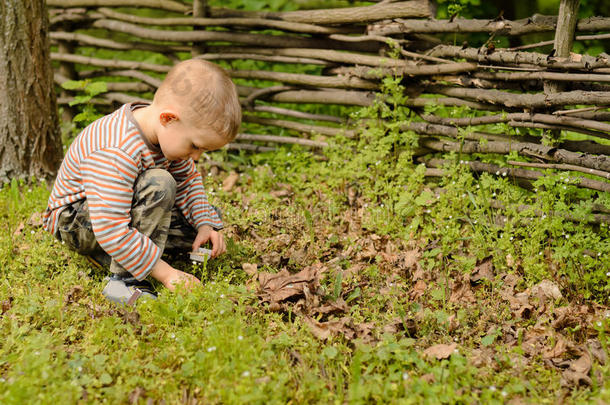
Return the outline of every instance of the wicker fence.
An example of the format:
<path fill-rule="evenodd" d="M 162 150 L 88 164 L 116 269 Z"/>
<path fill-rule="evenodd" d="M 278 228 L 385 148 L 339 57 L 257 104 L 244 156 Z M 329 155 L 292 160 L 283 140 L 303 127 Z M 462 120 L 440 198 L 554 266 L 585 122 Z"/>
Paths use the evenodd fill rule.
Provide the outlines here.
<path fill-rule="evenodd" d="M 293 143 L 315 148 L 325 148 L 324 140 L 340 133 L 353 137 L 352 129 L 342 130 L 346 117 L 312 113 L 311 105 L 369 106 L 379 92 L 381 79 L 388 75 L 404 76 L 410 96 L 405 103 L 416 117 L 403 128 L 419 134 L 418 159 L 426 163 L 428 176 L 443 176 L 443 160 L 428 158 L 431 153 L 444 152 L 515 154 L 529 158 L 529 163 L 508 160 L 506 167 L 466 160 L 472 170 L 512 177 L 526 185 L 549 169 L 562 170 L 574 185 L 604 192 L 610 191 L 610 78 L 610 55 L 591 56 L 571 53 L 573 41 L 610 38 L 610 18 L 595 17 L 576 20 L 577 0 L 562 0 L 559 16 L 535 16 L 514 22 L 500 18 L 485 20 L 435 20 L 429 1 L 384 1 L 365 7 L 273 13 L 210 8 L 201 0 L 189 4 L 176 1 L 146 0 L 47 0 L 51 15 L 51 40 L 57 47 L 51 58 L 58 63 L 56 82 L 98 77 L 122 78 L 108 81 L 108 91 L 93 101 L 110 106 L 151 97 L 163 74 L 186 52 L 206 60 L 219 61 L 245 60 L 267 62 L 251 64 L 259 69 L 229 71 L 234 79 L 248 79 L 250 84 L 238 86 L 244 109 L 244 122 L 260 124 L 257 128 L 281 127 L 290 135 L 240 134 L 230 148 L 266 151 L 281 143 Z M 498 48 L 496 38 L 542 32 L 555 33 L 555 40 L 513 48 Z M 468 118 L 448 118 L 425 112 L 427 104 L 469 107 Z M 442 42 L 448 33 L 466 36 L 485 33 L 490 38 L 484 46 L 449 45 Z M 131 50 L 148 51 L 150 62 L 129 60 Z M 88 57 L 92 50 L 111 50 L 112 58 Z M 150 8 L 157 17 L 140 17 L 134 8 Z M 521 129 L 499 133 L 490 129 L 495 124 Z M 297 65 L 302 73 L 287 73 L 277 66 Z M 555 46 L 551 55 L 531 51 L 550 44 Z M 74 96 L 63 90 L 59 102 L 66 105 Z M 529 128 L 544 128 L 544 137 L 533 135 Z M 566 134 L 583 134 L 575 140 Z"/>

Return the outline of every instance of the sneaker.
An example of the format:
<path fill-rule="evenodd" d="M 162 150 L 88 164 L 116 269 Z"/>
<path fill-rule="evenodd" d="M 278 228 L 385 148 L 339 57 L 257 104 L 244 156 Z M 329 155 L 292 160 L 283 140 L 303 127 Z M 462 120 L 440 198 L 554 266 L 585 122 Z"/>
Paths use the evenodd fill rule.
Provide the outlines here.
<path fill-rule="evenodd" d="M 154 292 L 151 283 L 145 280 L 139 281 L 133 277 L 125 277 L 114 275 L 109 278 L 107 283 L 102 292 L 105 297 L 111 301 L 122 304 L 133 306 L 138 299 L 155 299 L 158 297 Z"/>

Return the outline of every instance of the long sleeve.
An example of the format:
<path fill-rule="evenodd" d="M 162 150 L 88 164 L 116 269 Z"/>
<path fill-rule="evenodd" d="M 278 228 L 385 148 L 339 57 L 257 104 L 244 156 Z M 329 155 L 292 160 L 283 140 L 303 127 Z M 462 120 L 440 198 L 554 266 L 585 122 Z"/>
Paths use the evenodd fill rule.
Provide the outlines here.
<path fill-rule="evenodd" d="M 162 253 L 152 240 L 130 226 L 131 219 L 130 214 L 133 195 L 133 186 L 139 172 L 137 163 L 125 152 L 116 148 L 106 148 L 95 151 L 81 161 L 82 182 L 89 207 L 92 227 L 99 244 L 106 252 L 137 279 L 142 281 L 150 272 L 159 259 Z"/>
<path fill-rule="evenodd" d="M 170 173 L 173 175 L 177 182 L 176 206 L 179 208 L 187 220 L 197 229 L 204 225 L 208 225 L 215 229 L 222 229 L 223 225 L 222 221 L 215 209 L 209 203 L 204 189 L 201 175 L 196 168 L 195 164 L 192 159 L 172 162 L 169 169 Z"/>

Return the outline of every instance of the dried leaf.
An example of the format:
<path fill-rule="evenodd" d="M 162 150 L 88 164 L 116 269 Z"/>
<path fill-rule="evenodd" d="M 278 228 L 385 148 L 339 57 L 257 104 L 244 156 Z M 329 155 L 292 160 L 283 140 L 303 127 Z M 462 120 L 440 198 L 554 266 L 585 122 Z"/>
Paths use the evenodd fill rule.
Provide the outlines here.
<path fill-rule="evenodd" d="M 325 322 L 319 322 L 314 319 L 310 317 L 305 317 L 304 319 L 306 323 L 309 327 L 313 335 L 317 338 L 321 340 L 325 340 L 334 335 L 342 333 L 353 337 L 353 332 L 347 328 L 346 329 L 347 318 L 343 318 L 336 320 Z"/>
<path fill-rule="evenodd" d="M 416 299 L 420 297 L 424 294 L 427 287 L 427 286 L 426 282 L 422 280 L 418 280 L 411 290 L 409 292 L 409 297 L 412 299 Z"/>
<path fill-rule="evenodd" d="M 272 305 L 296 296 L 304 296 L 306 287 L 311 291 L 315 291 L 319 283 L 319 276 L 325 269 L 319 264 L 307 267 L 295 274 L 291 274 L 285 269 L 276 274 L 270 273 L 258 273 L 258 279 L 260 286 L 259 296 L 262 298 L 263 302 L 268 302 Z"/>
<path fill-rule="evenodd" d="M 17 237 L 21 235 L 25 227 L 25 223 L 23 221 L 19 223 L 17 227 L 13 233 L 13 237 Z"/>
<path fill-rule="evenodd" d="M 322 314 L 329 314 L 334 313 L 347 312 L 349 308 L 346 303 L 342 298 L 338 298 L 338 299 L 323 306 L 318 308 L 314 308 L 314 312 Z"/>
<path fill-rule="evenodd" d="M 7 312 L 12 308 L 13 297 L 9 297 L 8 299 L 2 301 L 1 306 L 1 314 L 3 315 Z"/>
<path fill-rule="evenodd" d="M 247 263 L 242 263 L 242 269 L 251 277 L 252 277 L 258 274 L 258 266 L 257 264 Z"/>
<path fill-rule="evenodd" d="M 600 364 L 605 365 L 607 360 L 607 356 L 606 352 L 599 341 L 600 340 L 594 339 L 589 339 L 588 342 L 588 347 L 590 351 L 593 356 Z"/>
<path fill-rule="evenodd" d="M 83 287 L 79 285 L 74 285 L 68 293 L 65 298 L 64 303 L 66 305 L 72 304 L 77 302 L 83 297 L 84 289 Z"/>
<path fill-rule="evenodd" d="M 580 358 L 576 360 L 571 363 L 570 368 L 573 371 L 587 375 L 591 369 L 592 365 L 591 359 L 588 353 L 584 353 Z"/>
<path fill-rule="evenodd" d="M 228 192 L 230 192 L 233 188 L 239 179 L 239 174 L 235 172 L 232 172 L 224 179 L 222 187 L 223 191 Z"/>
<path fill-rule="evenodd" d="M 483 280 L 493 281 L 494 277 L 492 259 L 492 257 L 490 256 L 477 263 L 474 270 L 470 276 L 470 282 L 474 284 L 481 282 Z"/>
<path fill-rule="evenodd" d="M 275 198 L 277 198 L 288 197 L 292 195 L 292 191 L 284 189 L 280 189 L 282 190 L 274 190 L 270 192 L 270 195 Z"/>
<path fill-rule="evenodd" d="M 471 289 L 469 277 L 468 275 L 464 274 L 461 280 L 459 279 L 454 281 L 451 295 L 449 301 L 453 303 L 472 303 L 476 302 L 474 294 Z"/>
<path fill-rule="evenodd" d="M 130 404 L 138 404 L 141 398 L 145 398 L 146 394 L 146 390 L 140 387 L 136 387 L 128 396 L 128 399 Z"/>
<path fill-rule="evenodd" d="M 567 343 L 565 339 L 561 337 L 560 336 L 555 345 L 552 349 L 548 349 L 543 352 L 543 358 L 547 359 L 558 358 L 560 357 L 566 352 L 567 348 Z"/>
<path fill-rule="evenodd" d="M 439 360 L 449 358 L 453 354 L 457 347 L 457 343 L 452 343 L 450 344 L 440 344 L 434 345 L 428 348 L 424 351 L 424 355 L 428 357 L 433 357 Z"/>
<path fill-rule="evenodd" d="M 577 387 L 582 385 L 583 386 L 588 386 L 592 385 L 592 381 L 590 377 L 583 373 L 577 372 L 570 369 L 566 369 L 562 374 L 561 383 L 562 386 L 569 386 L 567 387 L 573 386 Z"/>
<path fill-rule="evenodd" d="M 425 382 L 431 384 L 435 382 L 435 378 L 434 374 L 430 373 L 428 373 L 421 376 L 420 379 Z"/>
<path fill-rule="evenodd" d="M 537 284 L 538 285 L 533 286 L 531 290 L 532 294 L 536 295 L 544 299 L 549 298 L 555 300 L 562 298 L 562 295 L 559 288 L 556 284 L 549 280 L 546 279 Z"/>
<path fill-rule="evenodd" d="M 43 225 L 43 214 L 39 212 L 34 212 L 30 217 L 27 222 L 29 226 L 30 225 L 34 227 L 42 227 Z"/>

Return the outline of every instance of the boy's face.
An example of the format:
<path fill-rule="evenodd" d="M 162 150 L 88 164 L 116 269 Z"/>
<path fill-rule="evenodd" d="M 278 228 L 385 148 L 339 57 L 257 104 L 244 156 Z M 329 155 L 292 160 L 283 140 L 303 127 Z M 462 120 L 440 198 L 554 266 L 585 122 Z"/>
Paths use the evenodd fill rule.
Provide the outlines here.
<path fill-rule="evenodd" d="M 191 158 L 197 161 L 203 152 L 219 149 L 227 143 L 218 133 L 210 127 L 206 126 L 194 126 L 178 118 L 177 114 L 172 112 L 162 112 L 159 116 L 159 121 L 160 125 L 157 132 L 157 136 L 160 148 L 163 154 L 168 160 L 172 161 Z"/>

